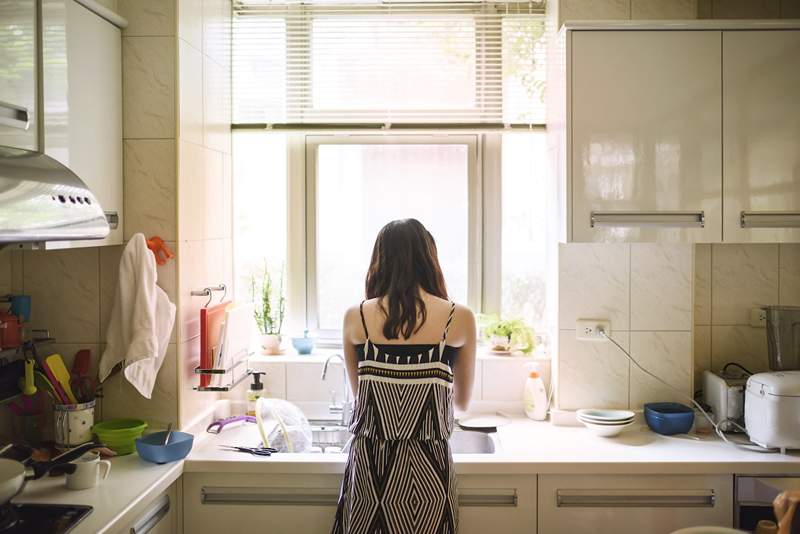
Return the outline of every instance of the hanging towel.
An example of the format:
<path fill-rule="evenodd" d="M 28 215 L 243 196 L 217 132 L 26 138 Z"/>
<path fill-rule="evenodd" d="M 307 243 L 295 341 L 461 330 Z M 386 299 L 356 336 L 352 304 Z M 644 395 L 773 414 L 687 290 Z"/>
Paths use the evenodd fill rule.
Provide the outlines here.
<path fill-rule="evenodd" d="M 157 277 L 155 258 L 147 246 L 145 236 L 138 232 L 131 238 L 124 250 L 120 261 L 119 278 L 107 333 L 107 346 L 99 362 L 99 378 L 102 383 L 119 363 L 123 362 L 125 378 L 146 398 L 151 398 L 157 374 L 164 360 L 175 319 L 176 308 L 162 289 L 156 285 Z"/>

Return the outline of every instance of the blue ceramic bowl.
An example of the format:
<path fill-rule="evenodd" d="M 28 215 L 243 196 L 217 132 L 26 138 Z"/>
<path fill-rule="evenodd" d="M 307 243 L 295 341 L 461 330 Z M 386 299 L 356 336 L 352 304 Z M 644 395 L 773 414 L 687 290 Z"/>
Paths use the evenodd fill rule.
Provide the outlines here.
<path fill-rule="evenodd" d="M 656 433 L 664 435 L 672 435 L 686 433 L 690 431 L 694 422 L 694 410 L 683 404 L 672 402 L 660 402 L 658 403 L 648 403 L 644 405 L 644 411 L 645 419 L 649 428 Z"/>
<path fill-rule="evenodd" d="M 139 455 L 142 459 L 153 463 L 162 464 L 182 459 L 186 457 L 192 449 L 193 441 L 193 435 L 188 433 L 176 431 L 172 431 L 168 444 L 164 445 L 164 441 L 166 437 L 166 431 L 163 431 L 150 434 L 142 438 L 135 440 L 136 448 Z"/>
<path fill-rule="evenodd" d="M 292 343 L 293 347 L 297 350 L 298 354 L 305 355 L 311 354 L 314 347 L 314 338 L 304 337 L 292 337 Z"/>

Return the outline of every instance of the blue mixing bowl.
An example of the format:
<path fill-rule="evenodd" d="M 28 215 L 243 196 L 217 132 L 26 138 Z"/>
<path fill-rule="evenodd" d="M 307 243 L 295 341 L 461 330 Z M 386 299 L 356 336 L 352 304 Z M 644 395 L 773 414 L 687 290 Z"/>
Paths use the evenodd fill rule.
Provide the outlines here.
<path fill-rule="evenodd" d="M 292 340 L 293 347 L 297 350 L 298 354 L 305 355 L 311 354 L 314 347 L 314 338 L 306 337 L 293 337 Z"/>
<path fill-rule="evenodd" d="M 139 455 L 142 459 L 154 463 L 161 464 L 171 462 L 185 458 L 192 449 L 193 441 L 193 435 L 188 433 L 176 431 L 172 431 L 169 439 L 169 443 L 165 445 L 166 431 L 163 431 L 150 434 L 142 438 L 135 440 L 136 448 Z"/>
<path fill-rule="evenodd" d="M 690 431 L 694 422 L 694 409 L 680 403 L 672 402 L 658 402 L 644 404 L 644 411 L 645 419 L 649 428 L 654 432 L 664 435 L 672 435 L 686 433 Z"/>

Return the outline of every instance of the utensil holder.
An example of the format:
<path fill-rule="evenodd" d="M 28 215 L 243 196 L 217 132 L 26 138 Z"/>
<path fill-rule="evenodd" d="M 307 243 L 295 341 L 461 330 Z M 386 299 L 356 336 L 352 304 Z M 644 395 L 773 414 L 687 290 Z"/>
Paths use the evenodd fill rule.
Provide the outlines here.
<path fill-rule="evenodd" d="M 92 441 L 92 427 L 94 423 L 94 416 L 95 400 L 86 403 L 72 404 L 54 404 L 54 438 L 56 449 L 66 449 Z"/>

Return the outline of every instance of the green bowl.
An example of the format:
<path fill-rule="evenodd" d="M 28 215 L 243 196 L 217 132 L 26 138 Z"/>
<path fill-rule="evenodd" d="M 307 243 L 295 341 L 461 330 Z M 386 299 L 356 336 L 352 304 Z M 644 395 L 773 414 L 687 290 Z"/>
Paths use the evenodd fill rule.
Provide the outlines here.
<path fill-rule="evenodd" d="M 140 437 L 147 427 L 147 423 L 139 419 L 114 419 L 95 424 L 92 428 L 92 432 L 96 434 L 99 441 L 114 451 L 119 455 L 126 455 L 135 451 L 135 440 Z"/>

